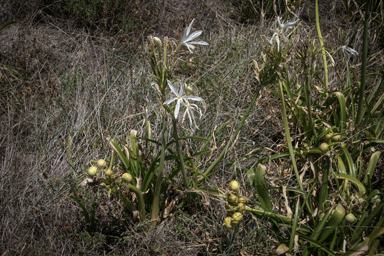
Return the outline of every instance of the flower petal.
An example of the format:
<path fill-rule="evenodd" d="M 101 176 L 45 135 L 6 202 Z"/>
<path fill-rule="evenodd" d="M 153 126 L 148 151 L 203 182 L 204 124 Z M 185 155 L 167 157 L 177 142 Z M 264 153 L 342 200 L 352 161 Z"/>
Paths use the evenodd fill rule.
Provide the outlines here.
<path fill-rule="evenodd" d="M 195 96 L 184 96 L 183 99 L 196 101 L 200 101 L 203 100 L 201 97 Z"/>
<path fill-rule="evenodd" d="M 197 41 L 195 42 L 190 42 L 190 44 L 203 45 L 208 45 L 210 44 L 204 41 Z"/>
<path fill-rule="evenodd" d="M 201 35 L 203 31 L 201 30 L 199 30 L 192 33 L 192 34 L 187 37 L 184 41 L 181 42 L 184 43 L 185 43 L 195 39 L 196 38 Z"/>
<path fill-rule="evenodd" d="M 180 96 L 177 91 L 176 89 L 168 79 L 167 81 L 168 85 L 173 93 L 178 97 L 179 96 Z"/>
<path fill-rule="evenodd" d="M 172 98 L 174 99 L 170 99 L 164 102 L 164 104 L 168 105 L 176 100 L 178 100 L 178 98 Z"/>
<path fill-rule="evenodd" d="M 178 99 L 175 110 L 174 115 L 175 113 L 175 119 L 177 119 L 180 109 L 180 105 L 181 101 L 182 100 Z"/>

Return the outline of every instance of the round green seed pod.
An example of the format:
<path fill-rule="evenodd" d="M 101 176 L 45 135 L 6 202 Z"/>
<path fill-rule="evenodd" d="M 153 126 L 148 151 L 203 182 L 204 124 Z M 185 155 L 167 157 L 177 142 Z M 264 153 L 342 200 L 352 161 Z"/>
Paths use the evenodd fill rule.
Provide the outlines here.
<path fill-rule="evenodd" d="M 234 221 L 238 221 L 242 220 L 243 217 L 242 213 L 238 212 L 235 212 L 232 216 L 232 218 Z"/>
<path fill-rule="evenodd" d="M 351 213 L 350 213 L 345 216 L 345 220 L 349 223 L 353 223 L 357 220 L 355 216 Z"/>
<path fill-rule="evenodd" d="M 232 224 L 233 219 L 230 217 L 226 217 L 224 221 L 224 225 L 225 225 L 227 229 L 233 229 L 234 227 Z"/>
<path fill-rule="evenodd" d="M 104 172 L 106 176 L 112 176 L 114 172 L 110 169 L 104 169 Z"/>
<path fill-rule="evenodd" d="M 245 210 L 245 204 L 243 203 L 238 203 L 238 209 L 241 213 L 242 212 Z"/>
<path fill-rule="evenodd" d="M 230 189 L 234 191 L 238 191 L 239 187 L 239 183 L 236 181 L 234 180 L 230 182 L 229 185 Z"/>
<path fill-rule="evenodd" d="M 92 166 L 88 169 L 87 174 L 92 177 L 93 177 L 97 174 L 98 170 L 99 169 L 95 166 Z"/>
<path fill-rule="evenodd" d="M 347 146 L 346 145 L 343 141 L 341 144 L 340 142 L 340 148 L 343 149 Z"/>
<path fill-rule="evenodd" d="M 97 162 L 97 164 L 99 168 L 103 168 L 106 167 L 107 164 L 105 160 L 103 159 L 99 159 Z"/>
<path fill-rule="evenodd" d="M 127 182 L 131 182 L 132 180 L 132 175 L 128 173 L 124 173 L 122 176 L 122 179 L 126 180 Z"/>
<path fill-rule="evenodd" d="M 246 204 L 247 200 L 244 196 L 240 196 L 238 200 L 240 204 L 241 203 Z"/>
<path fill-rule="evenodd" d="M 233 204 L 234 202 L 236 205 L 237 200 L 237 196 L 232 194 L 228 197 L 229 203 Z"/>
<path fill-rule="evenodd" d="M 330 146 L 326 143 L 322 143 L 319 147 L 321 151 L 325 152 L 328 151 L 329 147 Z"/>
<path fill-rule="evenodd" d="M 332 137 L 332 141 L 333 141 L 337 142 L 341 140 L 341 135 L 337 135 Z"/>
<path fill-rule="evenodd" d="M 327 133 L 329 134 L 326 134 L 325 138 L 328 140 L 332 138 L 332 134 L 331 133 Z"/>

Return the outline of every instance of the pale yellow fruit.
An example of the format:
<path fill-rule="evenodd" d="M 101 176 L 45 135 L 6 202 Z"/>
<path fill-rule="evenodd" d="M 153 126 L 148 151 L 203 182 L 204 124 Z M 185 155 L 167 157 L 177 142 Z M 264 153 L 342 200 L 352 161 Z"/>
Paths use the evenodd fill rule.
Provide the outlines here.
<path fill-rule="evenodd" d="M 87 174 L 92 177 L 96 175 L 98 170 L 99 169 L 95 166 L 92 166 L 88 169 Z"/>
<path fill-rule="evenodd" d="M 328 151 L 329 147 L 330 146 L 326 143 L 322 143 L 320 146 L 320 150 L 324 152 Z"/>
<path fill-rule="evenodd" d="M 324 137 L 328 140 L 332 138 L 332 134 L 330 133 L 329 133 Z"/>
<path fill-rule="evenodd" d="M 240 204 L 241 203 L 246 204 L 247 200 L 244 196 L 240 196 L 238 200 Z"/>
<path fill-rule="evenodd" d="M 224 223 L 227 229 L 232 229 L 235 227 L 231 225 L 233 224 L 232 223 L 233 219 L 230 217 L 226 217 L 224 221 Z"/>
<path fill-rule="evenodd" d="M 228 199 L 230 203 L 236 203 L 237 201 L 237 196 L 232 194 L 231 194 Z"/>
<path fill-rule="evenodd" d="M 110 169 L 104 169 L 104 172 L 106 176 L 112 176 L 114 172 Z"/>
<path fill-rule="evenodd" d="M 345 220 L 349 223 L 353 223 L 357 220 L 355 216 L 351 213 L 350 213 L 345 216 Z"/>
<path fill-rule="evenodd" d="M 230 182 L 229 185 L 230 189 L 234 191 L 238 191 L 239 187 L 239 183 L 236 181 L 234 180 Z"/>
<path fill-rule="evenodd" d="M 238 209 L 241 213 L 242 212 L 245 210 L 245 204 L 243 203 L 239 203 L 238 205 Z"/>
<path fill-rule="evenodd" d="M 101 159 L 100 158 L 97 162 L 98 167 L 102 168 L 106 167 L 107 164 L 105 160 Z"/>
<path fill-rule="evenodd" d="M 233 220 L 238 222 L 238 221 L 242 220 L 243 216 L 242 213 L 238 212 L 235 212 L 232 216 L 232 218 Z"/>
<path fill-rule="evenodd" d="M 122 178 L 128 182 L 131 182 L 132 180 L 132 175 L 128 173 L 124 173 L 122 176 Z"/>
<path fill-rule="evenodd" d="M 334 136 L 333 135 L 332 140 L 336 142 L 341 140 L 341 135 L 335 135 L 337 136 Z"/>

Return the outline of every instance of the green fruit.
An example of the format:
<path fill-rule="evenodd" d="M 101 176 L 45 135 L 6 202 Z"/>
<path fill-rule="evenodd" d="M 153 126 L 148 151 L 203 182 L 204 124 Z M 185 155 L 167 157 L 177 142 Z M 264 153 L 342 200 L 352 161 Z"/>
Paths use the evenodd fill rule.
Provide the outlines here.
<path fill-rule="evenodd" d="M 224 221 L 224 223 L 227 229 L 233 229 L 234 227 L 232 224 L 233 219 L 230 217 L 226 217 Z"/>
<path fill-rule="evenodd" d="M 320 148 L 320 150 L 324 152 L 328 151 L 329 147 L 330 146 L 326 143 L 322 143 L 319 148 Z"/>
<path fill-rule="evenodd" d="M 98 168 L 95 166 L 91 166 L 88 170 L 87 172 L 89 176 L 93 177 L 94 176 L 97 174 Z"/>
<path fill-rule="evenodd" d="M 324 137 L 328 140 L 332 138 L 332 134 L 330 133 L 329 133 Z"/>
<path fill-rule="evenodd" d="M 240 222 L 238 221 L 242 220 L 243 216 L 242 213 L 238 212 L 236 212 L 232 215 L 232 219 L 235 221 Z"/>
<path fill-rule="evenodd" d="M 239 183 L 236 181 L 234 180 L 230 182 L 229 185 L 230 189 L 234 191 L 238 191 L 239 187 Z"/>
<path fill-rule="evenodd" d="M 106 163 L 107 164 L 105 160 L 101 159 L 100 158 L 97 162 L 98 167 L 102 168 L 106 167 Z"/>
<path fill-rule="evenodd" d="M 104 172 L 106 176 L 112 176 L 114 172 L 110 169 L 104 169 Z"/>
<path fill-rule="evenodd" d="M 346 144 L 342 142 L 340 145 L 340 148 L 343 149 L 346 147 Z"/>
<path fill-rule="evenodd" d="M 124 173 L 122 176 L 122 179 L 126 180 L 127 182 L 131 182 L 132 180 L 132 175 L 128 173 Z"/>
<path fill-rule="evenodd" d="M 345 216 L 345 220 L 349 223 L 353 223 L 357 220 L 355 216 L 351 213 L 350 213 Z"/>
<path fill-rule="evenodd" d="M 334 136 L 333 135 L 332 140 L 336 142 L 341 140 L 341 135 L 335 135 L 337 136 Z"/>
<path fill-rule="evenodd" d="M 238 200 L 240 204 L 241 203 L 246 204 L 247 200 L 244 196 L 240 196 Z"/>
<path fill-rule="evenodd" d="M 236 203 L 237 201 L 237 196 L 232 194 L 231 194 L 228 199 L 230 203 Z"/>
<path fill-rule="evenodd" d="M 245 204 L 243 203 L 239 203 L 238 205 L 238 209 L 241 213 L 242 212 L 245 210 Z"/>

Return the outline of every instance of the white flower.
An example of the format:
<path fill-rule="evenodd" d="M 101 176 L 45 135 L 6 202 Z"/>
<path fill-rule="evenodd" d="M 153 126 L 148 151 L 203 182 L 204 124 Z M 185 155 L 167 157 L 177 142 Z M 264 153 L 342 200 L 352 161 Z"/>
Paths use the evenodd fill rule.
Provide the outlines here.
<path fill-rule="evenodd" d="M 355 50 L 351 48 L 346 46 L 347 45 L 341 46 L 341 49 L 344 56 L 348 61 L 351 56 L 355 56 L 358 55 L 358 52 Z"/>
<path fill-rule="evenodd" d="M 180 106 L 183 105 L 183 106 L 188 105 L 186 106 L 191 105 L 188 100 L 197 101 L 202 101 L 202 98 L 201 98 L 197 96 L 188 96 L 184 95 L 184 83 L 182 80 L 180 83 L 180 88 L 178 93 L 176 89 L 169 80 L 167 80 L 167 82 L 171 90 L 176 97 L 172 99 L 170 99 L 164 102 L 164 104 L 170 105 L 169 104 L 175 101 L 177 101 L 174 113 L 175 118 L 177 119 L 180 110 Z M 187 111 L 191 109 L 191 107 L 187 107 Z M 190 116 L 189 112 L 188 115 Z"/>
<path fill-rule="evenodd" d="M 285 24 L 281 22 L 280 17 L 277 17 L 277 19 L 274 24 L 274 28 L 270 30 L 274 31 L 274 32 L 270 41 L 270 45 L 271 43 L 273 46 L 273 41 L 275 40 L 277 44 L 278 48 L 278 51 L 280 51 L 280 41 L 279 37 L 283 32 L 283 31 L 285 28 L 292 29 L 294 25 L 295 25 L 300 21 L 298 20 L 291 22 L 285 23 Z"/>
<path fill-rule="evenodd" d="M 193 23 L 195 19 L 193 19 L 189 26 L 185 29 L 181 42 L 181 44 L 186 46 L 191 53 L 192 53 L 192 50 L 196 48 L 195 47 L 193 44 L 198 45 L 209 45 L 208 43 L 204 41 L 201 41 L 189 42 L 200 36 L 202 32 L 202 30 L 200 30 L 196 31 L 191 34 L 190 34 L 192 26 Z"/>
<path fill-rule="evenodd" d="M 182 102 L 181 104 L 185 107 L 186 107 L 186 111 L 184 113 L 182 121 L 183 123 L 184 121 L 187 113 L 190 121 L 190 126 L 192 130 L 193 128 L 193 124 L 195 124 L 195 126 L 198 130 L 198 126 L 196 124 L 195 117 L 193 112 L 197 110 L 200 115 L 200 119 L 202 117 L 202 113 L 199 107 L 195 104 L 190 104 L 188 101 L 186 105 L 186 103 Z"/>

